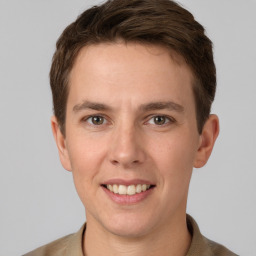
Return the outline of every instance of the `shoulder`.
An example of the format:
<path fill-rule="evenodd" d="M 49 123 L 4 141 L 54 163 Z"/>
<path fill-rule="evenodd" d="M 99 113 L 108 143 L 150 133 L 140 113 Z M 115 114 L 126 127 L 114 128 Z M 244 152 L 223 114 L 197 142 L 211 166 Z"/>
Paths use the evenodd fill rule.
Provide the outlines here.
<path fill-rule="evenodd" d="M 50 255 L 55 256 L 64 255 L 64 253 L 66 249 L 70 239 L 73 235 L 74 234 L 71 234 L 56 240 L 50 243 L 40 247 L 24 255 L 25 256 L 41 256 Z"/>
<path fill-rule="evenodd" d="M 232 252 L 224 246 L 204 237 L 201 233 L 197 224 L 193 218 L 191 216 L 187 215 L 187 225 L 190 232 L 192 236 L 192 241 L 187 256 L 205 255 L 210 256 L 236 256 L 238 255 Z"/>
<path fill-rule="evenodd" d="M 87 225 L 83 225 L 77 233 L 72 234 L 65 236 L 50 243 L 40 247 L 22 256 L 67 256 L 74 255 L 81 256 L 83 255 L 82 244 L 83 236 L 86 226 Z"/>
<path fill-rule="evenodd" d="M 218 243 L 206 238 L 206 237 L 203 236 L 203 238 L 205 242 L 208 246 L 208 247 L 212 254 L 210 255 L 219 256 L 239 256 L 228 249 L 224 246 Z"/>

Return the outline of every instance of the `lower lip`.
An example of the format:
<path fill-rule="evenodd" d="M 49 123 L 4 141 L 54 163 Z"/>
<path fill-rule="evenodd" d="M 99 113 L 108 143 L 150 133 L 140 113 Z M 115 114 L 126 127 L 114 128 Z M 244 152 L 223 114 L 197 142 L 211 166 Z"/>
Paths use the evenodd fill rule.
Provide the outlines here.
<path fill-rule="evenodd" d="M 116 194 L 112 192 L 106 188 L 102 186 L 103 189 L 110 198 L 110 199 L 116 203 L 124 205 L 135 204 L 140 202 L 147 198 L 152 192 L 154 188 L 149 189 L 143 192 L 135 194 L 136 195 L 122 195 Z"/>

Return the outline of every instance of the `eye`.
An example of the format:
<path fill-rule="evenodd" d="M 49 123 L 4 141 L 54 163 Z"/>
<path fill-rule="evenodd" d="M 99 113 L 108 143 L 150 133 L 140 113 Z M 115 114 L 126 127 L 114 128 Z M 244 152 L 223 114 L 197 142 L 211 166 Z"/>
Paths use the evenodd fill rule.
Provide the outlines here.
<path fill-rule="evenodd" d="M 92 116 L 86 119 L 86 121 L 90 123 L 92 125 L 101 125 L 106 123 L 106 119 L 104 117 L 100 116 Z"/>
<path fill-rule="evenodd" d="M 171 119 L 165 116 L 160 116 L 161 115 L 157 116 L 154 116 L 150 119 L 148 123 L 150 124 L 157 125 L 159 126 L 164 125 L 172 121 Z"/>

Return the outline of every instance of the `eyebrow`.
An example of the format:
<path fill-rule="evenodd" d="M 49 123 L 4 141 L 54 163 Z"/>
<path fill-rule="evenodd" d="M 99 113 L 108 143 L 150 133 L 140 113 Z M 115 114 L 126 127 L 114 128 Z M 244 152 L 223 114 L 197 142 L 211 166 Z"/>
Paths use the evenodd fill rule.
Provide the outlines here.
<path fill-rule="evenodd" d="M 168 110 L 180 112 L 184 112 L 184 108 L 183 106 L 172 101 L 168 101 L 166 102 L 154 102 L 146 104 L 145 104 L 141 106 L 140 107 L 141 110 L 147 112 L 147 111 L 160 110 L 166 109 Z"/>
<path fill-rule="evenodd" d="M 111 109 L 110 107 L 104 104 L 100 103 L 92 102 L 88 101 L 84 101 L 83 103 L 75 105 L 73 108 L 74 113 L 75 112 L 79 112 L 86 109 L 90 109 L 98 111 L 106 111 Z"/>
<path fill-rule="evenodd" d="M 165 102 L 153 102 L 145 104 L 144 104 L 139 107 L 140 111 L 145 112 L 157 110 L 161 110 L 165 109 L 173 111 L 182 112 L 184 112 L 184 108 L 183 106 L 172 101 L 169 101 Z M 112 108 L 104 104 L 95 102 L 85 101 L 80 104 L 76 104 L 73 108 L 74 113 L 75 112 L 79 112 L 86 109 L 90 109 L 98 111 L 108 111 L 112 109 Z"/>

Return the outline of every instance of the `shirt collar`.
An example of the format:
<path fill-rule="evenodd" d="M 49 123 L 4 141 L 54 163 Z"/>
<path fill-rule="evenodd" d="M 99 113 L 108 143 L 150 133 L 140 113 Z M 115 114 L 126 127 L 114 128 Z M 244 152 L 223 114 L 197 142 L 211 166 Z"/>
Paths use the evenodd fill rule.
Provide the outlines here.
<path fill-rule="evenodd" d="M 83 240 L 84 234 L 86 227 L 86 222 L 80 229 L 78 232 L 72 235 L 69 241 L 66 249 L 65 256 L 75 255 L 78 256 L 84 256 L 83 251 Z"/>
<path fill-rule="evenodd" d="M 187 213 L 187 225 L 188 229 L 191 234 L 192 238 L 191 244 L 188 252 L 186 256 L 207 255 L 212 255 L 212 252 L 210 247 L 209 246 L 209 240 L 206 239 L 201 233 L 197 224 L 193 218 L 189 215 Z M 66 250 L 66 255 L 68 256 L 72 255 L 83 256 L 83 240 L 84 234 L 86 227 L 86 222 L 80 229 L 79 231 L 70 237 Z"/>
<path fill-rule="evenodd" d="M 212 252 L 208 244 L 208 240 L 202 235 L 198 226 L 196 222 L 191 216 L 187 214 L 187 226 L 190 233 L 192 237 L 192 239 L 190 247 L 186 256 L 206 255 L 212 255 Z"/>

